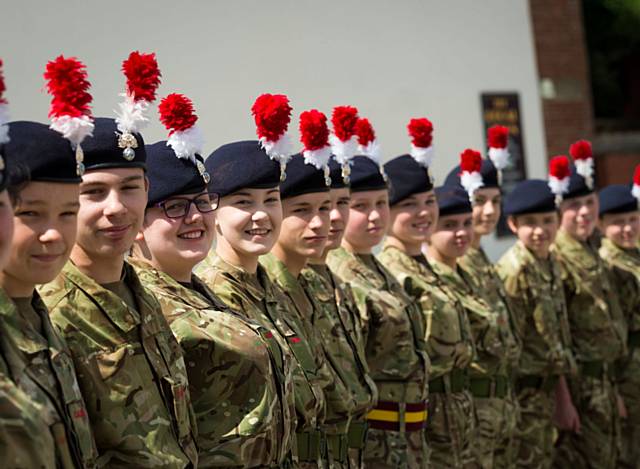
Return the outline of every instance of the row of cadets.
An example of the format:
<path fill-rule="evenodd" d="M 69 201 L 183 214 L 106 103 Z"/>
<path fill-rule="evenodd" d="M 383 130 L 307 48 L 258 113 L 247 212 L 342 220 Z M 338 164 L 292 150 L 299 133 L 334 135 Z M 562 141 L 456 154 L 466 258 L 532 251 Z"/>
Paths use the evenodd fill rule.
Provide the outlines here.
<path fill-rule="evenodd" d="M 408 130 L 411 140 L 411 152 L 393 159 L 384 165 L 391 184 L 391 220 L 386 241 L 379 258 L 420 309 L 426 328 L 426 350 L 430 359 L 428 419 L 426 434 L 430 452 L 430 467 L 461 467 L 472 462 L 471 447 L 475 420 L 473 403 L 466 384 L 467 369 L 473 355 L 473 345 L 466 313 L 459 299 L 436 274 L 432 263 L 422 254 L 422 247 L 431 237 L 439 222 L 439 216 L 446 217 L 453 216 L 468 208 L 468 198 L 460 197 L 461 207 L 457 207 L 455 198 L 440 196 L 437 200 L 430 168 L 433 157 L 433 125 L 427 118 L 416 118 L 409 121 Z"/>
<path fill-rule="evenodd" d="M 95 118 L 93 133 L 82 142 L 82 152 L 77 150 L 79 171 L 85 169 L 80 185 L 77 238 L 68 244 L 70 259 L 55 280 L 41 287 L 39 291 L 50 312 L 51 319 L 68 343 L 99 454 L 98 465 L 149 467 L 196 467 L 198 457 L 195 441 L 195 421 L 191 410 L 186 368 L 180 347 L 162 314 L 161 306 L 156 299 L 141 283 L 133 268 L 125 259 L 142 225 L 148 190 L 146 175 L 146 151 L 140 130 L 147 120 L 144 113 L 153 99 L 161 78 L 154 56 L 133 52 L 122 66 L 128 79 L 125 99 L 118 118 Z M 83 115 L 69 115 L 70 119 L 60 118 L 56 125 L 63 129 L 84 129 Z M 68 62 L 61 58 L 48 66 L 51 79 L 65 71 Z M 145 83 L 144 93 L 138 87 L 138 78 Z M 56 93 L 56 87 L 50 84 L 49 88 Z"/>
<path fill-rule="evenodd" d="M 624 401 L 626 416 L 621 423 L 621 449 L 618 461 L 619 467 L 630 468 L 636 466 L 640 460 L 640 396 L 638 392 L 640 388 L 640 249 L 638 245 L 640 238 L 640 165 L 635 168 L 632 183 L 627 185 L 616 184 L 605 187 L 599 193 L 599 223 L 602 239 L 599 254 L 611 272 L 614 288 L 625 318 L 628 332 L 627 339 L 628 353 L 619 360 L 617 368 L 617 382 L 618 392 Z"/>
<path fill-rule="evenodd" d="M 294 445 L 292 451 L 299 467 L 321 467 L 326 461 L 326 441 L 322 428 L 326 406 L 323 388 L 327 384 L 321 372 L 326 363 L 316 344 L 308 339 L 308 330 L 302 317 L 298 316 L 292 300 L 270 277 L 259 261 L 260 256 L 269 253 L 277 241 L 282 223 L 282 210 L 279 187 L 280 181 L 287 178 L 286 167 L 290 154 L 286 131 L 290 121 L 291 108 L 286 96 L 265 94 L 257 98 L 252 108 L 259 140 L 240 141 L 226 144 L 217 149 L 206 159 L 205 166 L 211 177 L 208 188 L 220 196 L 216 219 L 216 249 L 197 269 L 198 275 L 228 307 L 268 328 L 277 338 L 284 354 L 290 357 L 293 374 L 295 409 Z"/>
<path fill-rule="evenodd" d="M 98 455 L 88 412 L 72 359 L 73 354 L 61 334 L 54 329 L 49 312 L 35 288 L 54 279 L 68 259 L 76 238 L 79 186 L 82 174 L 80 143 L 93 127 L 90 110 L 91 96 L 87 91 L 89 84 L 84 66 L 80 61 L 60 57 L 47 64 L 45 75 L 49 90 L 53 95 L 50 113 L 52 130 L 42 123 L 22 121 L 8 123 L 1 152 L 12 174 L 5 183 L 11 200 L 12 223 L 2 224 L 3 232 L 14 226 L 10 244 L 10 255 L 3 262 L 0 284 L 10 300 L 3 294 L 0 304 L 3 344 L 7 346 L 8 372 L 18 388 L 35 403 L 45 428 L 31 443 L 42 443 L 42 448 L 30 447 L 33 452 L 15 463 L 22 467 L 39 458 L 46 458 L 43 467 L 96 467 Z"/>
<path fill-rule="evenodd" d="M 426 352 L 424 319 L 417 305 L 396 280 L 385 264 L 374 257 L 371 250 L 384 239 L 389 223 L 389 192 L 388 177 L 379 163 L 379 148 L 371 125 L 366 121 L 360 121 L 357 134 L 361 154 L 351 159 L 350 178 L 351 197 L 350 212 L 341 247 L 330 252 L 326 263 L 341 282 L 351 287 L 360 319 L 367 363 L 378 392 L 378 400 L 367 416 L 368 431 L 364 453 L 365 466 L 390 468 L 394 467 L 428 467 L 428 450 L 424 430 L 427 418 L 426 406 L 429 359 Z"/>
<path fill-rule="evenodd" d="M 39 402 L 31 391 L 37 388 L 36 382 L 25 372 L 29 362 L 5 325 L 7 321 L 12 322 L 16 316 L 15 307 L 4 292 L 0 289 L 0 407 L 1 411 L 0 432 L 0 460 L 9 467 L 38 467 L 47 468 L 64 467 L 61 460 L 56 457 L 56 445 L 54 441 L 54 435 L 50 429 L 55 413 L 42 411 L 46 405 L 49 409 L 54 408 L 54 403 L 49 401 L 45 393 L 38 393 Z M 7 188 L 14 173 L 11 162 L 4 157 L 6 145 L 10 143 L 8 102 L 4 96 L 5 86 L 2 71 L 2 63 L 0 59 L 0 270 L 4 270 L 11 255 L 12 241 L 14 230 L 13 205 Z M 60 454 L 72 454 L 65 438 L 59 441 Z M 49 375 L 53 375 L 53 371 L 47 370 Z M 65 430 L 57 424 L 56 428 Z"/>
<path fill-rule="evenodd" d="M 197 425 L 198 467 L 289 467 L 292 463 L 291 443 L 295 417 L 290 361 L 268 329 L 230 310 L 192 270 L 210 252 L 215 232 L 215 212 L 219 203 L 218 194 L 208 192 L 209 177 L 201 156 L 203 139 L 191 101 L 183 95 L 173 93 L 159 102 L 160 119 L 170 132 L 168 141 L 162 141 L 146 146 L 149 192 L 143 224 L 130 260 L 143 284 L 159 301 L 164 315 L 184 352 L 192 404 Z"/>

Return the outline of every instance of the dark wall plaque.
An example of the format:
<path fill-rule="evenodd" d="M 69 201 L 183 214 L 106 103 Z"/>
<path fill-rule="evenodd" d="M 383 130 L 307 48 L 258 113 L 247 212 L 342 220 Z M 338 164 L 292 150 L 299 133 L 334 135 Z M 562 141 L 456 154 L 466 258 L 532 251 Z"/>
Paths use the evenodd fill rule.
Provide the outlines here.
<path fill-rule="evenodd" d="M 503 125 L 509 129 L 509 144 L 510 162 L 508 166 L 502 173 L 503 181 L 502 185 L 503 197 L 510 192 L 518 182 L 527 178 L 526 170 L 523 132 L 519 102 L 519 97 L 517 93 L 482 93 L 481 97 L 483 126 L 485 141 L 488 128 L 494 125 Z M 504 216 L 498 222 L 497 236 L 502 237 L 511 235 Z M 485 152 L 488 150 L 485 143 Z"/>

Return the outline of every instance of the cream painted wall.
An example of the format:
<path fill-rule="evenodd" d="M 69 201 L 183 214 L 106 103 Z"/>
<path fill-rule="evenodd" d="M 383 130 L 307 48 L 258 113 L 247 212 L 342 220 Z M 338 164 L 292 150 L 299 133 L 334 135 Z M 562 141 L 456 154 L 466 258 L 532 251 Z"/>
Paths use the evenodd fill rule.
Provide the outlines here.
<path fill-rule="evenodd" d="M 125 84 L 119 65 L 131 50 L 156 51 L 163 74 L 162 96 L 178 90 L 193 98 L 210 152 L 222 143 L 255 136 L 249 109 L 256 96 L 264 91 L 288 93 L 296 114 L 313 106 L 329 114 L 334 105 L 353 104 L 372 121 L 387 159 L 408 150 L 405 125 L 412 116 L 426 116 L 434 122 L 436 157 L 434 164 L 436 179 L 441 181 L 465 147 L 485 148 L 479 98 L 482 91 L 517 91 L 520 98 L 529 177 L 545 175 L 544 137 L 533 42 L 527 0 L 326 0 L 322 1 L 296 0 L 123 1 L 63 0 L 55 2 L 30 0 L 2 0 L 0 37 L 12 117 L 16 119 L 46 120 L 48 97 L 43 90 L 42 72 L 46 61 L 61 53 L 79 57 L 87 64 L 92 85 L 95 115 L 111 115 Z M 165 132 L 156 121 L 145 134 L 149 143 L 164 138 Z M 493 258 L 513 241 L 486 243 Z"/>

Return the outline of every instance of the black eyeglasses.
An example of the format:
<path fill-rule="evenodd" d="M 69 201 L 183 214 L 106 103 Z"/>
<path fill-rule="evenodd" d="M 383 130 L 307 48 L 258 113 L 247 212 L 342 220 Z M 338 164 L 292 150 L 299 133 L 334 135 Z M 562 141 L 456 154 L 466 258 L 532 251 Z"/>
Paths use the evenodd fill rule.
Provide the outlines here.
<path fill-rule="evenodd" d="M 178 218 L 185 217 L 190 211 L 192 203 L 200 213 L 208 213 L 217 209 L 219 204 L 219 194 L 215 193 L 203 193 L 191 199 L 182 197 L 173 197 L 155 205 L 161 207 L 168 218 Z"/>

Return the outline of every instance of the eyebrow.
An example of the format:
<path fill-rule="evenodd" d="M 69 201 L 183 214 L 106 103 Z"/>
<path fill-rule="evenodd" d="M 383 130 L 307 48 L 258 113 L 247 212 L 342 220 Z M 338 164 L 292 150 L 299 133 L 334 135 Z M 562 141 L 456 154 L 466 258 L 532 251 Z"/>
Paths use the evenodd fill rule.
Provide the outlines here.
<path fill-rule="evenodd" d="M 25 205 L 34 206 L 45 206 L 47 205 L 47 201 L 40 199 L 21 199 L 19 204 L 17 205 L 21 206 Z M 69 202 L 62 204 L 66 207 L 80 207 L 80 203 L 77 201 L 72 201 L 74 202 Z"/>
<path fill-rule="evenodd" d="M 118 180 L 117 184 L 125 184 L 130 182 L 143 180 L 143 176 L 139 175 L 131 175 L 133 176 L 129 176 L 122 178 L 119 182 Z M 82 186 L 84 187 L 91 186 L 105 186 L 110 184 L 103 182 L 105 181 L 90 181 L 88 182 L 82 182 Z"/>

